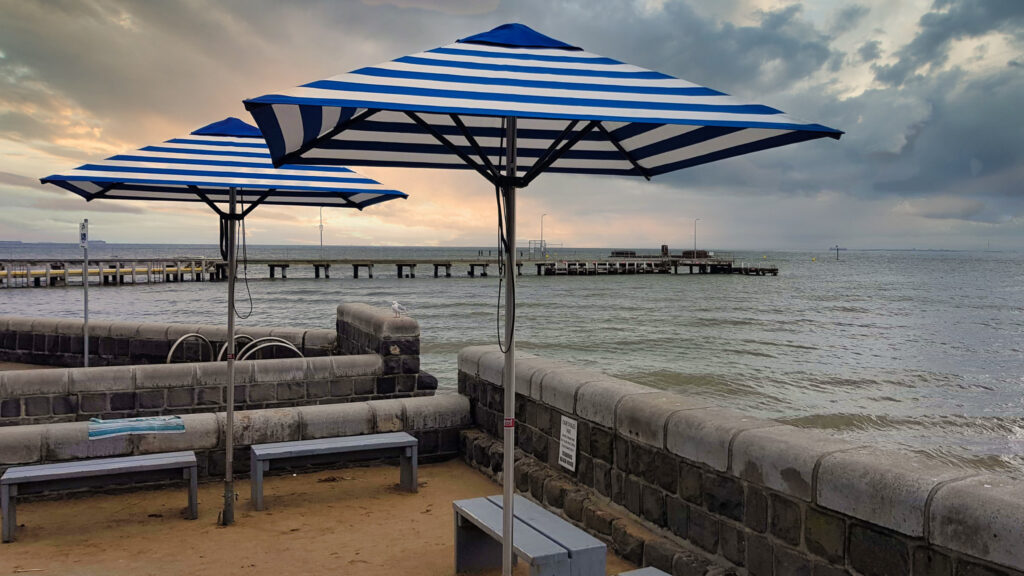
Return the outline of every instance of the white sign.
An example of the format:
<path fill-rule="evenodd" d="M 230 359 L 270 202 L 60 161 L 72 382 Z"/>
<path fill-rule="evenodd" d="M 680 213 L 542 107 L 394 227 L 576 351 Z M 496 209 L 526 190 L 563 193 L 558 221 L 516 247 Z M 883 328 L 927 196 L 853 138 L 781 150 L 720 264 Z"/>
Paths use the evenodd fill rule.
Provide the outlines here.
<path fill-rule="evenodd" d="M 562 415 L 561 426 L 560 443 L 558 461 L 561 466 L 571 471 L 575 471 L 576 461 L 577 437 L 577 431 L 578 425 L 577 421 Z"/>
<path fill-rule="evenodd" d="M 80 225 L 80 248 L 88 248 L 88 220 L 84 220 Z"/>

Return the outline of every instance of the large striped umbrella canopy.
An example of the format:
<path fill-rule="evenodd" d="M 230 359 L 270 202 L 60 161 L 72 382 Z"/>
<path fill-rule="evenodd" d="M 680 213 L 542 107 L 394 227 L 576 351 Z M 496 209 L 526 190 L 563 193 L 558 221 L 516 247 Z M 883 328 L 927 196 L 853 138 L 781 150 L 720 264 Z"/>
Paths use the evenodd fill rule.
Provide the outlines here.
<path fill-rule="evenodd" d="M 90 201 L 98 198 L 109 199 L 204 202 L 221 217 L 221 251 L 228 261 L 228 284 L 226 438 L 224 505 L 221 522 L 226 525 L 234 521 L 233 459 L 234 361 L 235 349 L 234 326 L 235 311 L 234 302 L 237 245 L 236 225 L 257 206 L 265 204 L 338 207 L 360 209 L 380 202 L 407 197 L 404 193 L 387 188 L 376 181 L 339 166 L 283 166 L 275 169 L 265 142 L 258 129 L 236 118 L 230 117 L 199 129 L 186 136 L 93 163 L 40 179 L 71 191 Z"/>
<path fill-rule="evenodd" d="M 265 142 L 258 129 L 236 118 L 227 118 L 194 131 L 186 137 L 172 139 L 157 145 L 144 147 L 131 153 L 118 155 L 43 178 L 41 182 L 54 184 L 77 194 L 89 201 L 99 198 L 115 199 L 204 202 L 213 205 L 228 202 L 231 188 L 248 194 L 248 211 L 261 204 L 327 206 L 360 209 L 379 202 L 406 197 L 404 193 L 387 188 L 378 182 L 341 166 L 284 166 L 275 169 Z"/>
<path fill-rule="evenodd" d="M 505 211 L 503 218 L 506 286 L 505 367 L 503 373 L 505 415 L 504 426 L 503 573 L 511 574 L 515 367 L 514 348 L 515 190 L 528 185 L 543 172 L 640 176 L 646 178 L 734 156 L 823 137 L 840 138 L 839 130 L 795 118 L 769 106 L 748 102 L 707 87 L 587 52 L 518 24 L 508 24 L 452 44 L 253 99 L 245 103 L 266 138 L 274 164 L 351 165 L 474 169 L 500 189 Z"/>

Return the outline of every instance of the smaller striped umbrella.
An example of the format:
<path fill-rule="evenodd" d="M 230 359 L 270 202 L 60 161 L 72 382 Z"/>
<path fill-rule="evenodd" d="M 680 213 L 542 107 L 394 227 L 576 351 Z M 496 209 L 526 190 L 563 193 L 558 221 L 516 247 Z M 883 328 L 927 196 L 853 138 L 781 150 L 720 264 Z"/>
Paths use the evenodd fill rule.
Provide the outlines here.
<path fill-rule="evenodd" d="M 236 270 L 236 225 L 258 206 L 264 204 L 332 207 L 361 209 L 377 203 L 407 197 L 404 193 L 386 188 L 380 183 L 341 166 L 273 166 L 265 141 L 258 129 L 238 119 L 230 117 L 199 129 L 184 138 L 178 138 L 47 177 L 40 180 L 69 190 L 89 201 L 97 199 L 203 202 L 212 208 L 221 218 L 221 252 L 228 262 L 228 284 L 226 440 L 226 461 L 223 524 L 232 524 L 234 515 L 233 460 L 234 360 L 234 293 Z M 239 195 L 247 192 L 249 196 L 239 203 Z"/>

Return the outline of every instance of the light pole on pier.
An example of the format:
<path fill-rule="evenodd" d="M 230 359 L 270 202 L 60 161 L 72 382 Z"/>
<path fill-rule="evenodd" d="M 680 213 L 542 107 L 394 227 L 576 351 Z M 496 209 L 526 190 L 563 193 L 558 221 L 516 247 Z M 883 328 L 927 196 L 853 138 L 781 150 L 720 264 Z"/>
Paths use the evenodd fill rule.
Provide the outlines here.
<path fill-rule="evenodd" d="M 542 256 L 546 257 L 546 248 L 544 242 L 544 232 L 543 234 L 544 226 L 544 217 L 547 215 L 544 212 L 541 217 L 540 232 L 540 241 Z"/>
<path fill-rule="evenodd" d="M 694 239 L 693 258 L 697 260 L 697 222 L 701 220 L 701 218 L 694 218 Z"/>

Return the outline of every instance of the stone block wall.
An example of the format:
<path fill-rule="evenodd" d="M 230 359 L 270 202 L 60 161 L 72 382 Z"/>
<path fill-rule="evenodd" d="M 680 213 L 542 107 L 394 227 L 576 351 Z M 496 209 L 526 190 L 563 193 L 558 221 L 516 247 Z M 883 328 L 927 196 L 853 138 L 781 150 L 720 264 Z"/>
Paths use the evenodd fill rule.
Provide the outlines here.
<path fill-rule="evenodd" d="M 198 333 L 210 340 L 216 353 L 228 338 L 225 325 L 209 325 L 121 322 L 91 320 L 89 324 L 89 366 L 107 366 L 137 364 L 164 364 L 175 341 L 186 334 Z M 67 319 L 0 316 L 0 361 L 18 362 L 39 365 L 73 367 L 82 366 L 84 349 L 83 324 L 82 319 Z M 307 357 L 337 354 L 337 334 L 330 330 L 307 330 L 294 328 L 236 327 L 236 333 L 256 338 L 272 336 L 284 339 L 295 346 Z M 209 353 L 202 349 L 198 340 L 187 340 L 175 352 L 175 358 L 198 360 L 201 353 L 204 360 L 208 360 Z M 295 354 L 287 350 L 275 347 L 262 350 L 263 358 L 292 358 Z"/>
<path fill-rule="evenodd" d="M 357 303 L 339 305 L 337 309 L 337 345 L 341 354 L 378 354 L 382 360 L 382 381 L 394 383 L 395 391 L 408 393 L 418 390 L 436 390 L 437 379 L 429 374 L 420 371 L 420 332 L 418 322 L 409 316 L 395 317 L 392 311 Z"/>
<path fill-rule="evenodd" d="M 354 403 L 264 409 L 236 412 L 234 432 L 236 473 L 243 477 L 248 468 L 249 447 L 254 444 L 400 431 L 406 431 L 418 438 L 420 462 L 438 461 L 458 455 L 458 433 L 471 423 L 468 399 L 452 394 L 438 396 L 382 400 Z M 129 435 L 89 441 L 86 422 L 40 424 L 5 428 L 0 431 L 0 473 L 10 466 L 48 463 L 91 458 L 124 456 L 186 450 L 196 451 L 202 477 L 223 475 L 225 456 L 225 413 L 184 414 L 185 432 L 180 434 Z"/>
<path fill-rule="evenodd" d="M 212 412 L 224 409 L 226 398 L 226 362 L 25 370 L 0 372 L 0 426 L 88 420 L 93 417 L 108 418 Z M 397 394 L 390 379 L 384 377 L 381 357 L 374 354 L 346 356 L 327 356 L 235 362 L 235 409 L 244 410 L 352 402 L 389 398 L 431 395 L 432 389 Z"/>
<path fill-rule="evenodd" d="M 677 575 L 703 574 L 692 559 L 696 554 L 749 576 L 1023 576 L 1024 566 L 1024 481 L 945 466 L 910 454 L 888 452 L 836 439 L 819 432 L 750 417 L 700 400 L 635 384 L 558 362 L 521 355 L 516 368 L 517 449 L 523 452 L 516 469 L 516 487 L 611 541 L 618 554 Z M 474 424 L 495 439 L 501 439 L 503 357 L 495 346 L 465 348 L 459 355 L 459 392 L 470 399 Z M 562 416 L 577 421 L 577 466 L 570 472 L 557 463 Z M 478 440 L 462 446 L 479 466 L 500 472 L 501 445 Z M 592 511 L 590 523 L 584 516 L 588 508 L 612 510 L 610 518 Z"/>

